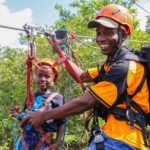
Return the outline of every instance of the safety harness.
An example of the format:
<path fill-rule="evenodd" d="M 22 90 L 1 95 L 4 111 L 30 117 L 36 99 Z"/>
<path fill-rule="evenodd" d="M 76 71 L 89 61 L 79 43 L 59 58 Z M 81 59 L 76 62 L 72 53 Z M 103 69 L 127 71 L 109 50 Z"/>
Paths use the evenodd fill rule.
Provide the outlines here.
<path fill-rule="evenodd" d="M 26 24 L 24 25 L 24 29 L 27 35 L 28 42 L 29 48 L 28 53 L 28 57 L 26 62 L 27 66 L 27 93 L 26 106 L 30 109 L 31 109 L 34 99 L 34 91 L 33 76 L 33 72 L 32 67 L 33 63 L 37 68 L 44 69 L 39 66 L 38 65 L 39 60 L 37 56 L 35 54 L 35 42 L 34 44 L 35 37 L 37 33 L 36 28 L 33 27 Z M 46 37 L 47 40 L 49 44 L 53 46 L 53 47 L 57 52 L 60 58 L 59 60 L 55 61 L 55 63 L 51 65 L 51 68 L 53 68 L 58 65 L 63 63 L 65 65 L 65 69 L 66 67 L 81 86 L 84 92 L 86 90 L 86 86 L 85 86 L 80 78 L 72 67 L 65 53 L 61 48 L 57 38 L 59 33 L 60 35 L 62 31 L 60 30 L 53 32 L 55 31 L 43 29 L 42 32 Z M 73 39 L 73 36 L 71 36 L 69 37 Z M 66 37 L 67 39 L 67 36 Z"/>
<path fill-rule="evenodd" d="M 102 132 L 99 125 L 98 116 L 98 103 L 93 109 L 93 115 L 94 113 L 92 126 L 90 136 L 88 143 L 88 147 L 90 145 L 93 140 L 96 146 L 96 150 L 103 150 L 104 148 L 104 139 L 102 135 Z"/>
<path fill-rule="evenodd" d="M 51 144 L 52 142 L 53 137 L 53 133 L 51 132 L 44 133 L 43 129 L 39 127 L 40 128 L 37 128 L 38 133 L 39 131 L 39 140 L 37 144 L 35 146 L 34 150 L 39 150 L 43 143 L 46 142 L 47 144 Z M 48 105 L 54 98 L 58 93 L 52 93 L 45 101 L 44 105 L 41 107 L 39 111 L 42 111 L 47 110 Z M 21 138 L 21 142 L 23 146 L 25 149 L 26 150 L 28 150 L 28 146 L 25 140 L 26 135 L 23 131 L 23 134 Z M 22 116 L 19 117 L 22 119 L 21 117 L 24 117 Z"/>
<path fill-rule="evenodd" d="M 34 150 L 40 150 L 41 147 L 44 142 L 45 144 L 45 142 L 50 145 L 52 142 L 53 137 L 53 133 L 51 132 L 46 132 L 48 133 L 43 133 L 42 135 L 42 132 L 39 136 L 39 140 L 37 144 L 35 145 Z M 28 145 L 25 140 L 25 135 L 23 132 L 23 136 L 21 138 L 21 142 L 25 150 L 29 150 L 28 147 Z"/>
<path fill-rule="evenodd" d="M 141 130 L 143 137 L 144 143 L 146 147 L 149 147 L 148 138 L 147 132 L 146 132 L 145 128 L 147 125 L 146 118 L 147 114 L 144 111 L 137 103 L 132 100 L 135 95 L 139 92 L 140 92 L 144 84 L 145 80 L 146 80 L 147 72 L 146 68 L 144 66 L 144 73 L 140 84 L 132 95 L 128 95 L 126 90 L 122 95 L 123 98 L 126 103 L 126 108 L 120 108 L 115 105 L 122 103 L 122 100 L 121 102 L 117 101 L 111 108 L 110 110 L 99 110 L 102 109 L 98 107 L 98 104 L 97 106 L 94 111 L 95 111 L 94 114 L 96 118 L 99 116 L 105 119 L 107 118 L 108 114 L 112 114 L 116 117 L 115 118 L 121 121 L 126 121 L 131 127 L 132 128 L 136 128 L 136 127 Z M 129 60 L 133 60 L 137 61 L 144 62 L 145 60 L 139 57 L 138 57 L 131 53 L 129 53 L 122 59 Z M 105 75 L 104 65 L 101 68 L 101 73 L 99 73 L 99 80 L 100 82 L 103 78 L 104 73 Z M 96 121 L 93 126 L 93 127 L 98 125 L 98 119 L 95 119 Z M 125 52 L 122 50 L 119 52 L 123 54 Z M 125 47 L 124 45 L 123 49 L 127 49 L 126 45 Z M 92 129 L 92 133 L 93 135 L 93 131 Z M 97 67 L 98 69 L 100 68 L 98 67 Z M 94 138 L 93 136 L 92 140 Z M 113 62 L 112 65 L 114 64 Z M 91 142 L 90 140 L 89 142 Z"/>
<path fill-rule="evenodd" d="M 29 48 L 28 53 L 28 57 L 26 61 L 27 69 L 26 68 L 27 84 L 27 88 L 26 101 L 26 105 L 27 111 L 29 111 L 30 113 L 34 100 L 34 89 L 33 76 L 33 72 L 32 68 L 33 64 L 38 68 L 39 68 L 44 71 L 47 71 L 39 65 L 39 60 L 35 53 L 35 49 L 36 49 L 34 41 L 35 39 L 36 33 L 36 29 L 33 27 L 26 24 L 25 26 L 24 24 L 24 29 L 27 34 L 28 44 Z M 55 35 L 61 33 L 61 30 L 59 31 L 54 32 L 50 30 L 44 30 L 43 28 L 42 34 L 44 34 L 48 42 L 57 52 L 60 58 L 60 59 L 54 62 L 55 63 L 51 65 L 51 68 L 53 68 L 58 65 L 63 63 L 68 70 L 70 71 L 73 76 L 81 86 L 84 92 L 86 90 L 86 86 L 85 86 L 80 78 L 72 67 L 66 55 L 63 51 L 59 42 L 57 39 L 58 35 Z M 34 150 L 39 150 L 42 144 L 50 138 L 52 139 L 52 133 L 48 133 L 38 135 L 40 136 L 40 140 L 39 141 L 35 147 Z M 26 142 L 25 141 L 24 136 L 22 136 L 21 141 L 25 149 L 26 150 L 28 150 L 28 146 Z"/>
<path fill-rule="evenodd" d="M 127 90 L 123 95 L 124 99 L 125 97 L 126 105 L 126 109 L 117 107 L 115 105 L 109 110 L 109 114 L 110 113 L 114 114 L 115 118 L 119 120 L 123 120 L 127 122 L 131 127 L 131 128 L 135 128 L 135 125 L 138 125 L 140 128 L 142 132 L 143 136 L 144 143 L 147 148 L 149 146 L 148 141 L 148 137 L 145 129 L 147 124 L 146 121 L 146 114 L 142 108 L 134 101 L 132 100 L 135 95 L 139 92 L 140 92 L 145 82 L 147 74 L 147 71 L 145 67 L 144 68 L 144 73 L 140 84 L 132 95 L 127 94 Z M 133 56 L 126 55 L 128 56 L 124 59 L 135 60 L 137 59 L 133 58 L 131 57 Z M 131 109 L 134 108 L 135 110 Z"/>
<path fill-rule="evenodd" d="M 66 54 L 64 54 L 66 53 L 62 51 L 58 42 L 57 43 L 56 35 L 54 34 L 52 35 L 47 33 L 46 36 L 47 34 L 47 40 L 49 43 L 50 44 L 54 47 L 58 54 L 60 58 L 61 59 L 56 62 L 57 65 L 61 63 L 62 63 L 64 64 L 66 69 L 69 70 L 69 71 L 76 80 L 81 86 L 84 92 L 86 89 L 86 87 L 83 83 L 81 79 L 77 74 L 71 65 L 68 59 L 67 58 Z M 48 37 L 51 36 L 51 39 Z"/>

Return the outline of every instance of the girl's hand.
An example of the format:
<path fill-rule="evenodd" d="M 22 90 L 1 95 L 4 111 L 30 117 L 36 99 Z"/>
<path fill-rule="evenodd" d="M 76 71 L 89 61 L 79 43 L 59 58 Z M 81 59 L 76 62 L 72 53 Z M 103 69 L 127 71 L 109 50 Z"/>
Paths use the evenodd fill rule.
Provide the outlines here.
<path fill-rule="evenodd" d="M 12 117 L 16 117 L 16 115 L 20 114 L 21 110 L 20 106 L 15 105 L 10 108 L 10 113 Z"/>

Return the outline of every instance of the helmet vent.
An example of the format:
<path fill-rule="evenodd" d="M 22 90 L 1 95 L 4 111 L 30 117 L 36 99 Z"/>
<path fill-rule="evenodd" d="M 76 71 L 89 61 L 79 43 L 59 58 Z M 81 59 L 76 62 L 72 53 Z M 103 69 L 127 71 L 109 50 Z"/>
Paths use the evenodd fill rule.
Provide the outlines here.
<path fill-rule="evenodd" d="M 116 13 L 120 12 L 120 9 L 115 9 L 114 11 L 113 9 L 112 15 L 115 15 Z"/>

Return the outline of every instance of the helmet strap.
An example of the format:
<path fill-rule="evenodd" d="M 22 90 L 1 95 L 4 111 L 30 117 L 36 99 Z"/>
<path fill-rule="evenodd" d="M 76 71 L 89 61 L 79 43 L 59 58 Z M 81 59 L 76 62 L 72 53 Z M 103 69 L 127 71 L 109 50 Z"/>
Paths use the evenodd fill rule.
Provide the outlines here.
<path fill-rule="evenodd" d="M 120 25 L 118 28 L 118 42 L 116 48 L 117 49 L 114 49 L 111 55 L 112 56 L 114 56 L 110 59 L 112 59 L 112 62 L 114 62 L 118 55 L 120 51 L 123 44 L 127 37 L 124 36 L 123 38 L 123 32 L 124 32 L 122 28 L 121 27 Z"/>
<path fill-rule="evenodd" d="M 122 46 L 124 43 L 124 42 L 128 37 L 127 33 L 125 32 L 125 28 L 121 26 L 119 26 L 118 29 L 118 42 L 117 47 L 119 50 L 121 46 L 122 48 Z"/>
<path fill-rule="evenodd" d="M 120 48 L 123 43 L 122 36 L 122 33 L 123 29 L 122 31 L 121 26 L 119 26 L 118 29 L 118 38 L 117 49 L 121 49 Z"/>

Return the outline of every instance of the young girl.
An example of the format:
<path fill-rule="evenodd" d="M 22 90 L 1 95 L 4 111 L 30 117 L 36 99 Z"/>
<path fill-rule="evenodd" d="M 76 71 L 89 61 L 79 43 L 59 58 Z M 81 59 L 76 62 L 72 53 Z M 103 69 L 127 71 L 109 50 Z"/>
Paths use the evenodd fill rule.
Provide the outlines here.
<path fill-rule="evenodd" d="M 35 68 L 36 72 L 36 79 L 39 90 L 35 93 L 34 98 L 34 102 L 32 106 L 32 108 L 30 112 L 28 110 L 26 105 L 24 111 L 25 112 L 20 113 L 18 117 L 22 119 L 30 113 L 39 111 L 43 111 L 55 108 L 60 106 L 63 105 L 63 96 L 59 93 L 55 93 L 51 91 L 50 86 L 57 80 L 58 74 L 58 69 L 57 67 L 51 68 L 51 66 L 54 62 L 54 60 L 47 58 L 41 60 L 38 64 L 38 66 L 40 66 Z M 23 130 L 23 134 L 22 134 L 21 138 L 18 139 L 16 145 L 16 150 L 43 150 L 47 149 L 52 150 L 56 150 L 60 144 L 63 133 L 65 119 L 59 119 L 55 120 L 49 120 L 46 122 L 40 127 L 36 128 L 32 128 L 30 124 L 27 124 Z M 53 136 L 53 132 L 57 132 L 55 141 L 53 137 Z"/>

